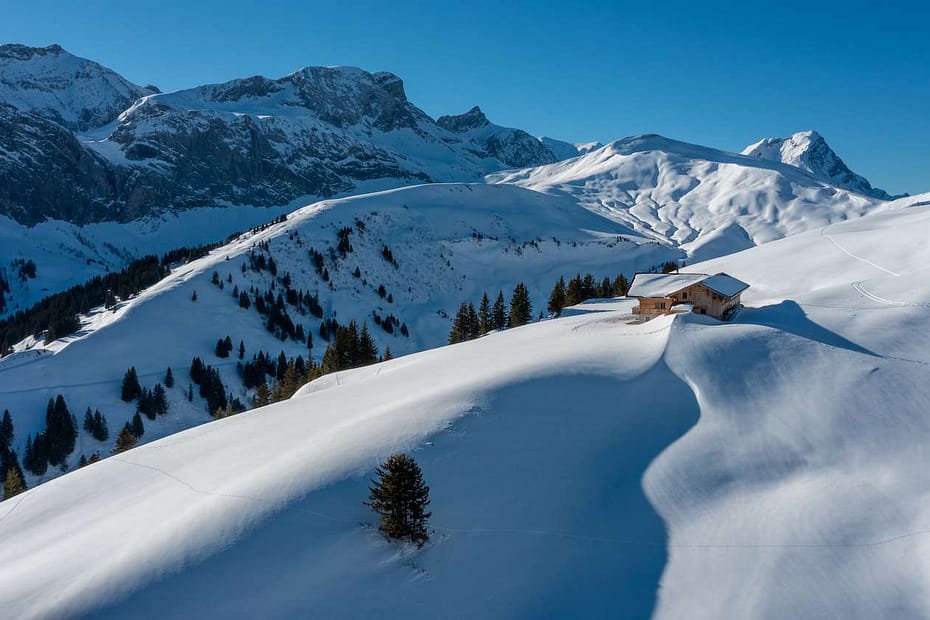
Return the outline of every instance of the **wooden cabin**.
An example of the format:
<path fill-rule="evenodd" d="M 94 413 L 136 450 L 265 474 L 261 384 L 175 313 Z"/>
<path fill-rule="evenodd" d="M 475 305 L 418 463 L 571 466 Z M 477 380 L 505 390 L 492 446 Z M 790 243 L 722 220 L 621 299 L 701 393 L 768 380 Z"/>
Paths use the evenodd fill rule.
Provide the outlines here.
<path fill-rule="evenodd" d="M 639 299 L 639 305 L 633 309 L 634 314 L 649 315 L 658 315 L 680 310 L 703 314 L 722 320 L 727 320 L 740 305 L 740 295 L 749 285 L 725 273 L 709 274 L 677 273 L 669 274 L 639 273 L 634 276 L 627 295 Z"/>

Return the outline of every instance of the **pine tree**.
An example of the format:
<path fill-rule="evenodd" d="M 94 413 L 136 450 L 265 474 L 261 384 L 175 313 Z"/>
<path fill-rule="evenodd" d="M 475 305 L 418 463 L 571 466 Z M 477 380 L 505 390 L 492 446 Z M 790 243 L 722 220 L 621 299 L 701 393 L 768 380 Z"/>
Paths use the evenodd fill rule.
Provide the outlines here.
<path fill-rule="evenodd" d="M 244 341 L 240 341 L 240 343 L 238 351 L 238 356 L 240 360 L 244 358 L 245 352 L 245 348 Z"/>
<path fill-rule="evenodd" d="M 14 428 L 10 412 L 5 409 L 2 418 L 0 421 L 0 454 L 10 450 L 14 436 Z"/>
<path fill-rule="evenodd" d="M 193 398 L 193 385 L 189 383 L 189 390 L 188 388 L 187 398 L 188 402 L 192 402 Z"/>
<path fill-rule="evenodd" d="M 508 318 L 508 323 L 510 327 L 515 327 L 527 324 L 531 320 L 532 314 L 532 307 L 529 298 L 528 288 L 521 282 L 516 285 L 511 299 L 510 310 Z"/>
<path fill-rule="evenodd" d="M 377 480 L 371 480 L 369 501 L 367 503 L 380 517 L 380 531 L 389 539 L 410 541 L 419 547 L 427 542 L 429 536 L 427 525 L 431 513 L 426 510 L 429 504 L 429 488 L 424 482 L 421 469 L 413 458 L 405 454 L 394 454 L 376 469 Z"/>
<path fill-rule="evenodd" d="M 10 467 L 7 471 L 4 482 L 3 489 L 3 499 L 7 500 L 25 491 L 26 487 L 21 474 L 17 469 Z"/>
<path fill-rule="evenodd" d="M 46 413 L 46 428 L 45 435 L 47 443 L 47 457 L 50 464 L 55 465 L 60 465 L 64 463 L 66 457 L 74 450 L 77 433 L 77 429 L 63 397 L 60 393 L 53 402 L 50 398 Z"/>
<path fill-rule="evenodd" d="M 626 277 L 622 274 L 618 274 L 613 283 L 612 288 L 612 294 L 615 296 L 626 296 L 629 288 L 629 282 Z"/>
<path fill-rule="evenodd" d="M 122 382 L 121 397 L 124 402 L 129 402 L 137 398 L 141 395 L 142 391 L 138 378 L 136 370 L 133 365 L 125 374 Z"/>
<path fill-rule="evenodd" d="M 557 316 L 561 314 L 562 309 L 565 307 L 566 299 L 566 291 L 564 277 L 560 277 L 558 281 L 551 292 L 547 308 L 549 313 Z"/>
<path fill-rule="evenodd" d="M 504 298 L 503 291 L 499 291 L 498 295 L 493 306 L 491 315 L 492 321 L 492 328 L 496 330 L 501 330 L 507 327 L 506 303 Z"/>
<path fill-rule="evenodd" d="M 191 301 L 194 302 L 196 302 L 198 297 L 197 298 L 197 293 L 195 289 L 192 293 L 191 297 Z"/>
<path fill-rule="evenodd" d="M 161 384 L 156 384 L 152 393 L 155 415 L 165 415 L 168 411 L 168 404 L 165 390 Z"/>
<path fill-rule="evenodd" d="M 378 361 L 378 350 L 373 340 L 367 327 L 367 323 L 364 323 L 359 338 L 358 365 L 366 365 L 374 363 Z"/>
<path fill-rule="evenodd" d="M 164 382 L 165 387 L 169 388 L 173 388 L 174 384 L 174 379 L 172 370 L 169 366 L 166 371 Z"/>
<path fill-rule="evenodd" d="M 137 438 L 130 429 L 127 424 L 121 431 L 117 437 L 114 448 L 113 453 L 118 454 L 134 447 L 138 442 Z"/>
<path fill-rule="evenodd" d="M 389 346 L 386 346 L 384 353 L 382 357 L 382 361 L 385 361 L 393 359 L 393 355 L 391 350 Z"/>
<path fill-rule="evenodd" d="M 489 298 L 486 291 L 484 292 L 478 310 L 478 323 L 479 335 L 483 335 L 489 332 L 492 328 L 491 311 Z"/>
<path fill-rule="evenodd" d="M 136 412 L 131 421 L 132 422 L 127 423 L 127 427 L 134 437 L 139 438 L 143 436 L 145 431 L 143 422 L 138 412 Z"/>

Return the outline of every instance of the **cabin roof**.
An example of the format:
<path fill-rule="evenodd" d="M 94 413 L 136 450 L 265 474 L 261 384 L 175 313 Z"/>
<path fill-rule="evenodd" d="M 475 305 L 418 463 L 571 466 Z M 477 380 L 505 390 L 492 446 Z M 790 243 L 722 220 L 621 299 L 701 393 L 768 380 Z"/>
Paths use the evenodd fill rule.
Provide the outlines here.
<path fill-rule="evenodd" d="M 634 277 L 627 294 L 631 297 L 666 297 L 671 294 L 698 283 L 710 277 L 708 274 L 672 274 L 650 273 L 638 273 Z"/>
<path fill-rule="evenodd" d="M 718 273 L 702 281 L 701 284 L 710 289 L 728 298 L 733 297 L 749 287 L 749 284 L 742 281 L 725 273 Z"/>
<path fill-rule="evenodd" d="M 627 294 L 631 297 L 644 298 L 650 298 L 667 297 L 679 291 L 699 283 L 711 290 L 728 298 L 733 297 L 749 287 L 749 285 L 725 273 L 714 274 L 684 273 L 669 274 L 649 273 L 638 273 L 634 277 Z"/>

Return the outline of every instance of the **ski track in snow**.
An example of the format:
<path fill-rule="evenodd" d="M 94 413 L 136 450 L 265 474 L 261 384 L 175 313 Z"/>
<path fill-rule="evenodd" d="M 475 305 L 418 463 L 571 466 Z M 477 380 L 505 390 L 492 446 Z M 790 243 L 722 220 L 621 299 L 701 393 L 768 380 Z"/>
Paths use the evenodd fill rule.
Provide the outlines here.
<path fill-rule="evenodd" d="M 826 229 L 831 226 L 826 226 L 821 229 L 821 235 L 828 240 L 838 249 L 852 258 L 853 258 L 885 273 L 899 278 L 901 274 L 886 268 L 870 260 L 852 253 L 840 244 L 832 237 L 826 233 Z"/>

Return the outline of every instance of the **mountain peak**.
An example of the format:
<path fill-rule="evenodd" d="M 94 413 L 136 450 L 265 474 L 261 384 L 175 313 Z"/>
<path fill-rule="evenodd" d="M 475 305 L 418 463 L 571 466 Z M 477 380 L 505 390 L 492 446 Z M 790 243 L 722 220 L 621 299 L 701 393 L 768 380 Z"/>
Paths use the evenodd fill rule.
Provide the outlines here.
<path fill-rule="evenodd" d="M 827 143 L 821 134 L 813 130 L 806 130 L 797 132 L 786 138 L 773 137 L 764 139 L 742 150 L 743 155 L 759 159 L 780 162 L 800 168 L 815 178 L 857 193 L 885 200 L 894 198 L 883 190 L 873 187 L 868 180 L 852 171 Z"/>
<path fill-rule="evenodd" d="M 443 116 L 437 119 L 437 124 L 446 129 L 456 133 L 460 133 L 490 125 L 490 122 L 478 105 L 464 113 L 459 115 L 449 115 Z"/>
<path fill-rule="evenodd" d="M 148 92 L 98 63 L 71 54 L 55 43 L 46 47 L 34 47 L 18 44 L 0 45 L 0 101 L 21 110 L 55 122 L 71 130 L 82 131 L 99 127 L 111 121 L 134 101 Z"/>
<path fill-rule="evenodd" d="M 27 60 L 35 56 L 68 54 L 59 44 L 54 44 L 44 47 L 35 47 L 12 43 L 0 45 L 0 58 L 7 58 L 21 60 Z"/>

